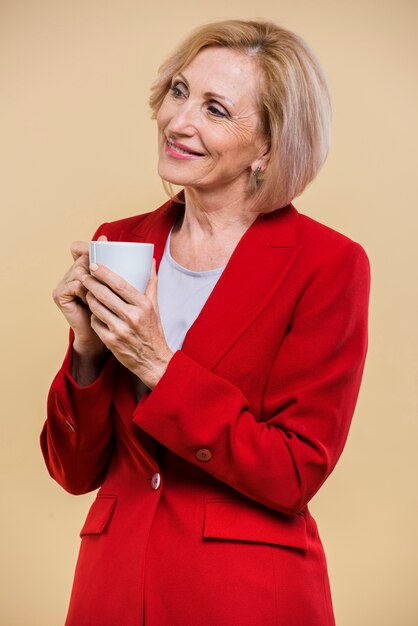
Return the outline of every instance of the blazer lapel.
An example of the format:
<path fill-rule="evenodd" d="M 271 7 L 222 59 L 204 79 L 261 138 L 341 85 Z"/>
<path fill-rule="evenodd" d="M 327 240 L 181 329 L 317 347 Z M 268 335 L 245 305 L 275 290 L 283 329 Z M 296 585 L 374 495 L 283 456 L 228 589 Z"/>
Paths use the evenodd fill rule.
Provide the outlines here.
<path fill-rule="evenodd" d="M 295 230 L 298 212 L 291 206 L 272 213 L 260 215 L 239 242 L 221 276 L 197 319 L 187 333 L 182 350 L 189 356 L 208 368 L 212 370 L 240 336 L 265 307 L 285 277 L 301 249 L 295 242 Z"/>
<path fill-rule="evenodd" d="M 263 309 L 271 298 L 285 277 L 297 256 L 301 247 L 296 243 L 296 226 L 298 214 L 294 206 L 290 205 L 282 209 L 260 215 L 240 240 L 221 276 L 199 315 L 187 334 L 182 349 L 186 354 L 208 368 L 213 369 L 222 357 Z M 132 226 L 130 230 L 120 232 L 120 240 L 154 242 L 157 271 L 162 257 L 167 238 L 177 216 L 182 209 L 182 204 L 174 201 L 169 201 L 159 209 L 150 214 L 136 226 Z"/>
<path fill-rule="evenodd" d="M 121 231 L 119 240 L 145 242 L 154 244 L 154 257 L 156 260 L 157 272 L 159 267 L 169 233 L 179 213 L 182 209 L 183 205 L 173 200 L 166 203 L 152 213 L 148 214 L 146 220 L 140 221 L 139 225 L 133 225 L 129 230 Z"/>
<path fill-rule="evenodd" d="M 174 201 L 170 201 L 151 213 L 128 219 L 123 228 L 116 228 L 112 235 L 112 240 L 154 243 L 154 256 L 158 268 L 161 260 L 168 235 L 182 206 Z M 114 400 L 115 408 L 120 416 L 128 415 L 132 416 L 137 408 L 138 404 L 135 398 L 132 376 L 128 371 L 121 367 L 120 376 L 117 382 Z M 150 471 L 157 471 L 158 467 L 157 453 L 153 439 L 139 427 L 135 424 L 135 439 L 140 442 L 136 450 L 136 455 L 142 458 L 142 461 L 150 466 Z M 140 403 L 144 402 L 149 394 L 148 392 L 141 398 Z"/>

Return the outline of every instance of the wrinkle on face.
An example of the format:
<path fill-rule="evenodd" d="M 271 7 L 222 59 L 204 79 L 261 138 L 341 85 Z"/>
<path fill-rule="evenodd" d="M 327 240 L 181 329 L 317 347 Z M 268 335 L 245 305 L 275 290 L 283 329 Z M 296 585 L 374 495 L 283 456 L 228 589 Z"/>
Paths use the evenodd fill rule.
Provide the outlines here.
<path fill-rule="evenodd" d="M 249 112 L 248 114 L 238 115 L 226 120 L 225 127 L 227 132 L 229 132 L 240 141 L 243 143 L 247 142 L 253 136 L 254 130 L 254 112 Z"/>
<path fill-rule="evenodd" d="M 174 184 L 193 187 L 214 185 L 225 186 L 233 182 L 243 195 L 246 191 L 253 162 L 262 155 L 267 143 L 261 132 L 261 122 L 257 104 L 258 68 L 255 60 L 239 52 L 223 48 L 208 48 L 201 51 L 181 73 L 187 83 L 187 95 L 178 99 L 168 92 L 157 115 L 160 134 L 160 175 Z M 164 147 L 167 136 L 205 154 L 198 161 L 177 162 L 164 156 Z M 210 102 L 219 103 L 229 114 L 225 117 L 217 117 L 208 110 Z M 208 97 L 208 93 L 221 94 L 224 98 Z"/>

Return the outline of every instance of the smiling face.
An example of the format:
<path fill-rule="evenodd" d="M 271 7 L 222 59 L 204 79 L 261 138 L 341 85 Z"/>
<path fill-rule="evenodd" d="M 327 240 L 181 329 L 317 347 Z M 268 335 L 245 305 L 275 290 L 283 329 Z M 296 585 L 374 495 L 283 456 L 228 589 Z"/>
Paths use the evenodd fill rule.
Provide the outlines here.
<path fill-rule="evenodd" d="M 173 76 L 171 87 L 166 95 L 157 115 L 159 138 L 159 160 L 158 169 L 160 176 L 168 182 L 197 190 L 233 193 L 238 198 L 247 194 L 249 177 L 257 167 L 264 169 L 268 159 L 268 143 L 262 135 L 260 119 L 257 107 L 257 67 L 252 59 L 236 51 L 225 48 L 206 48 L 200 52 L 180 74 Z"/>

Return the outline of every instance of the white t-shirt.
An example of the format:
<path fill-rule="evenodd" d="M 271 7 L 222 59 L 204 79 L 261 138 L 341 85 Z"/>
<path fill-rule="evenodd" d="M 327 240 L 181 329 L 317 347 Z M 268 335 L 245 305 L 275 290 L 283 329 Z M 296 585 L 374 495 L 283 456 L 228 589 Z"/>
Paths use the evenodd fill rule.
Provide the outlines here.
<path fill-rule="evenodd" d="M 162 324 L 167 343 L 173 352 L 181 348 L 187 332 L 198 316 L 221 274 L 225 266 L 211 270 L 199 272 L 189 270 L 180 265 L 172 258 L 170 251 L 171 231 L 165 246 L 164 253 L 158 270 L 158 302 Z"/>

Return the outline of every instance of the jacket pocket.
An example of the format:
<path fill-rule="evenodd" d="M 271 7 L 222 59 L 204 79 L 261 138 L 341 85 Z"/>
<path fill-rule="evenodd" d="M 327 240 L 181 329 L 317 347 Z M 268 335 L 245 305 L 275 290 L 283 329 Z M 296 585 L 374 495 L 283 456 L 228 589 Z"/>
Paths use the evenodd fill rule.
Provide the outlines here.
<path fill-rule="evenodd" d="M 203 537 L 211 539 L 223 539 L 264 543 L 291 547 L 303 550 L 307 549 L 307 535 L 306 522 L 303 513 L 292 515 L 286 515 L 256 504 L 230 500 L 211 500 L 206 503 Z"/>
<path fill-rule="evenodd" d="M 86 535 L 98 535 L 103 532 L 112 514 L 116 504 L 117 496 L 113 495 L 101 495 L 100 493 L 92 504 L 88 513 L 84 524 L 80 532 L 80 536 L 82 537 Z"/>

